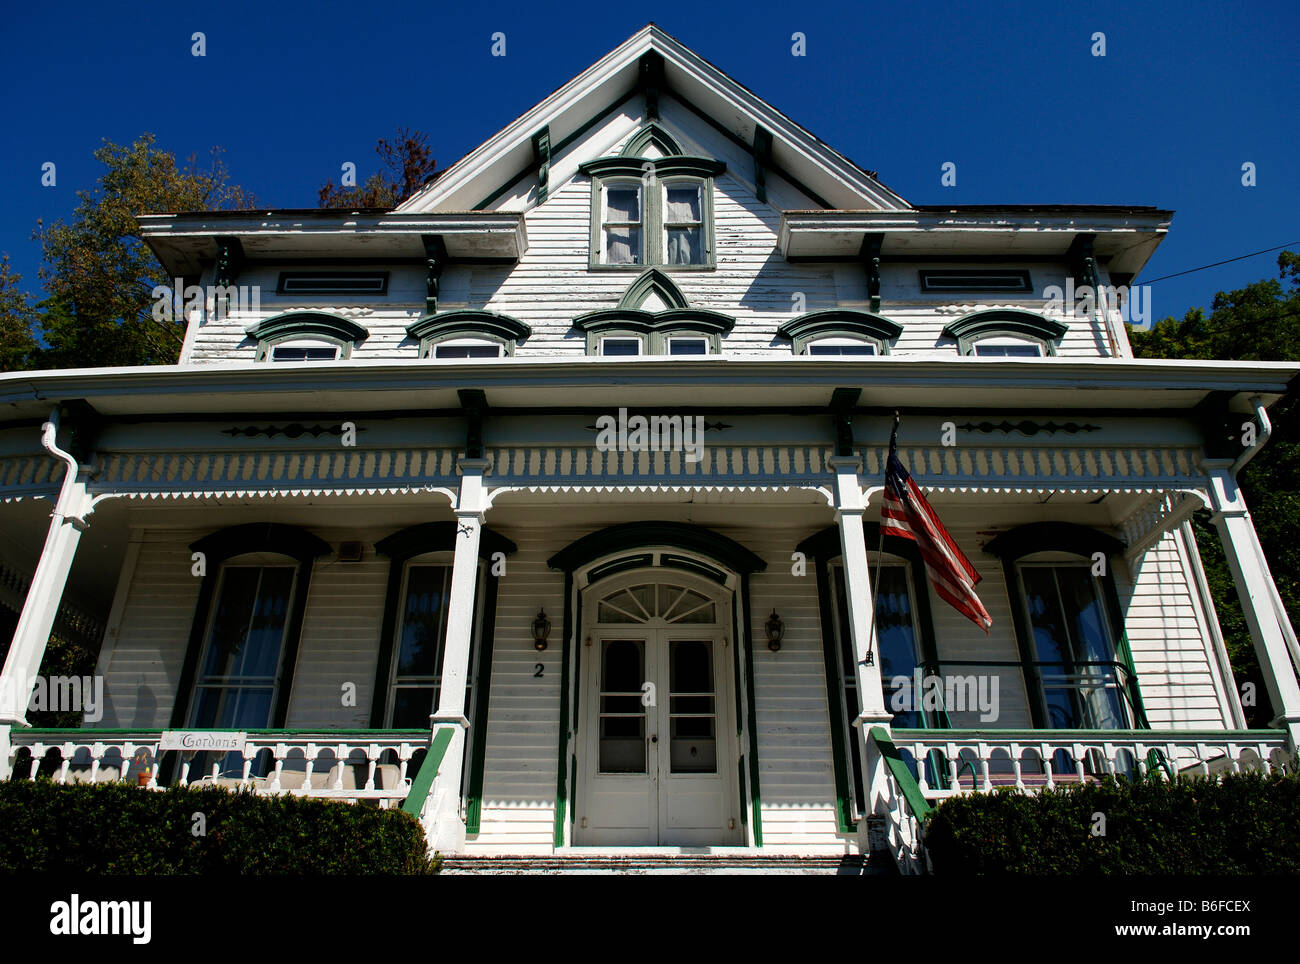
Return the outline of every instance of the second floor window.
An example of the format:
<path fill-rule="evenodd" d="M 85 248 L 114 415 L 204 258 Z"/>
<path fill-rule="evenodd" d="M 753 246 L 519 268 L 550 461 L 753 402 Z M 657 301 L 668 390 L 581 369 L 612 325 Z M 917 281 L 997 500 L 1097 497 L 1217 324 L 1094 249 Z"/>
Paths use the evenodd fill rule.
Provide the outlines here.
<path fill-rule="evenodd" d="M 643 242 L 643 193 L 638 182 L 617 181 L 603 185 L 602 226 L 602 263 L 612 265 L 644 265 Z"/>
<path fill-rule="evenodd" d="M 710 269 L 715 262 L 712 204 L 714 177 L 725 170 L 725 164 L 710 158 L 679 156 L 649 158 L 631 157 L 603 158 L 581 164 L 579 170 L 591 177 L 592 219 L 590 261 L 591 268 L 641 268 Z"/>

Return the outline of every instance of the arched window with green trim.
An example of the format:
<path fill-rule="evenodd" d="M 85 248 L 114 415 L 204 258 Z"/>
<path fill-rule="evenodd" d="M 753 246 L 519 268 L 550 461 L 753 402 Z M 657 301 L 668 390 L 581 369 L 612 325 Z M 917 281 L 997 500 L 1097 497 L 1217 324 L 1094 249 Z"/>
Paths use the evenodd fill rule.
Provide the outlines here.
<path fill-rule="evenodd" d="M 776 335 L 792 342 L 792 350 L 795 355 L 867 356 L 888 354 L 891 342 L 902 333 L 902 326 L 886 318 L 867 311 L 837 308 L 804 313 L 779 327 Z"/>
<path fill-rule="evenodd" d="M 967 314 L 946 326 L 942 336 L 956 340 L 959 354 L 989 357 L 1036 357 L 1056 355 L 1057 345 L 1068 329 L 1063 323 L 1028 310 L 1016 309 L 986 309 Z"/>
<path fill-rule="evenodd" d="M 245 330 L 247 335 L 257 341 L 256 360 L 260 362 L 290 362 L 339 360 L 349 358 L 354 347 L 365 339 L 368 333 L 365 328 L 343 317 L 320 312 L 303 311 L 284 313 L 261 321 Z"/>
<path fill-rule="evenodd" d="M 506 315 L 484 310 L 458 309 L 422 317 L 406 327 L 407 335 L 419 343 L 419 358 L 468 359 L 491 358 L 514 355 L 517 343 L 531 336 L 531 327 L 525 323 Z"/>

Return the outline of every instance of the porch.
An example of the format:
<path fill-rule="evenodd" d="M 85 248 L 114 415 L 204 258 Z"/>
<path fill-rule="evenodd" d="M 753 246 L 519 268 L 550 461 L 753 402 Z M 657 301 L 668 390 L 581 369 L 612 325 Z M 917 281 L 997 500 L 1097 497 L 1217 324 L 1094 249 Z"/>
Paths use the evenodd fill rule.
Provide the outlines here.
<path fill-rule="evenodd" d="M 1277 764 L 1300 712 L 1287 672 L 1287 638 L 1263 588 L 1270 583 L 1226 466 L 1202 465 L 1195 445 L 1085 447 L 1067 439 L 1018 447 L 909 445 L 902 454 L 984 579 L 979 589 L 996 627 L 988 636 L 938 601 L 907 546 L 881 540 L 870 519 L 884 440 L 836 456 L 816 441 L 823 421 L 781 427 L 802 444 L 765 445 L 772 423 L 733 415 L 738 444 L 710 447 L 697 468 L 675 453 L 601 453 L 582 446 L 488 448 L 482 458 L 402 448 L 342 455 L 241 442 L 219 454 L 107 454 L 102 474 L 80 476 L 58 499 L 54 528 L 30 500 L 55 494 L 32 483 L 10 507 L 14 537 L 39 565 L 6 670 L 33 671 L 63 595 L 97 599 L 107 635 L 97 672 L 106 681 L 106 730 L 10 729 L 3 765 L 19 777 L 43 772 L 60 781 L 122 780 L 155 786 L 198 782 L 408 807 L 445 852 L 542 854 L 602 844 L 596 830 L 613 828 L 631 846 L 681 840 L 681 820 L 709 816 L 695 844 L 808 854 L 865 851 L 867 818 L 884 813 L 902 827 L 907 778 L 885 763 L 874 729 L 892 730 L 920 802 L 1001 784 L 1031 788 L 1155 766 L 1172 772 Z M 1257 594 L 1258 643 L 1280 729 L 1249 733 L 1185 523 L 1191 511 L 1207 502 L 1220 515 L 1225 547 Z M 997 706 L 892 702 L 917 674 L 996 680 Z M 264 654 L 240 666 L 217 615 L 263 595 L 276 621 Z M 674 776 L 673 747 L 689 758 L 710 797 L 687 816 L 652 793 Z M 162 749 L 166 732 L 246 734 L 221 760 Z M 693 643 L 702 684 L 673 688 L 673 644 Z M 620 642 L 633 687 L 602 685 L 608 641 Z M 592 795 L 599 778 L 636 775 L 636 802 Z M 636 708 L 646 681 L 666 690 L 659 715 Z M 598 808 L 638 808 L 639 824 L 616 827 Z M 437 644 L 421 651 L 406 626 L 436 629 Z M 686 718 L 705 721 L 674 743 L 669 730 Z M 540 613 L 554 626 L 549 642 L 533 629 Z M 598 761 L 621 740 L 621 757 L 605 768 Z M 240 568 L 250 589 L 226 591 Z M 95 515 L 73 511 L 93 496 Z M 562 428 L 582 432 L 585 415 Z"/>

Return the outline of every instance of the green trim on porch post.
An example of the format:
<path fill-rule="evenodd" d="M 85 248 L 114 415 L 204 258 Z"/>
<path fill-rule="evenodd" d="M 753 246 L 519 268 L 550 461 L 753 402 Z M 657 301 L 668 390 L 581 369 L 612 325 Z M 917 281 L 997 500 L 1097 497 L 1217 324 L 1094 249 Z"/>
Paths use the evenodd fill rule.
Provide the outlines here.
<path fill-rule="evenodd" d="M 745 655 L 745 680 L 747 703 L 747 722 L 749 733 L 749 755 L 753 836 L 755 847 L 762 847 L 761 789 L 759 771 L 755 692 L 754 688 L 752 623 L 748 572 L 741 572 L 740 577 L 741 601 L 743 616 Z"/>
<path fill-rule="evenodd" d="M 559 736 L 558 743 L 558 763 L 553 845 L 557 848 L 564 845 L 564 823 L 565 819 L 569 718 L 569 694 L 570 688 L 569 651 L 573 629 L 572 615 L 573 605 L 573 577 L 571 571 L 566 571 L 564 593 L 565 605 L 561 649 L 562 670 L 561 677 Z"/>
<path fill-rule="evenodd" d="M 489 569 L 483 591 L 482 622 L 479 637 L 478 663 L 474 685 L 475 710 L 471 728 L 471 746 L 470 769 L 466 815 L 466 833 L 478 833 L 480 829 L 487 739 L 486 732 L 491 682 L 498 580 Z"/>
<path fill-rule="evenodd" d="M 421 767 L 412 784 L 411 790 L 401 808 L 405 812 L 418 819 L 431 789 L 454 733 L 451 727 L 442 727 L 432 737 L 430 747 Z"/>

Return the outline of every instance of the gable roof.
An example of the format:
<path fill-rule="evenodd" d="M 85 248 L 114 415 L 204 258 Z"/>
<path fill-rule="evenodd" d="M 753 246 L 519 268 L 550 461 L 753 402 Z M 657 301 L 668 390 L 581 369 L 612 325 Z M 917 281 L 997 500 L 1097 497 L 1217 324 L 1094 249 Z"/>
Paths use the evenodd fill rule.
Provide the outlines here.
<path fill-rule="evenodd" d="M 398 212 L 425 212 L 472 208 L 537 167 L 534 138 L 543 128 L 549 128 L 551 151 L 557 154 L 585 131 L 594 118 L 602 117 L 644 89 L 643 58 L 662 58 L 662 75 L 657 78 L 657 93 L 681 102 L 749 153 L 763 155 L 767 168 L 828 208 L 908 211 L 912 206 L 867 172 L 652 23 L 470 152 L 396 208 Z M 761 131 L 771 136 L 770 147 Z"/>

